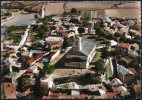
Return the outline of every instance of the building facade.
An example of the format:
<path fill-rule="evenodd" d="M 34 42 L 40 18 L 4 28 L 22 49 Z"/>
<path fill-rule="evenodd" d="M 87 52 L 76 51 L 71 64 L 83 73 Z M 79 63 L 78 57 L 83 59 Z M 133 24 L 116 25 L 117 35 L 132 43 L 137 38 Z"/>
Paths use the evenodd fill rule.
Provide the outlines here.
<path fill-rule="evenodd" d="M 91 42 L 85 41 L 81 42 L 81 38 L 77 36 L 74 38 L 74 42 L 73 47 L 66 55 L 66 59 L 65 66 L 77 68 L 86 68 L 90 65 L 89 64 L 92 60 L 96 52 L 96 44 Z"/>

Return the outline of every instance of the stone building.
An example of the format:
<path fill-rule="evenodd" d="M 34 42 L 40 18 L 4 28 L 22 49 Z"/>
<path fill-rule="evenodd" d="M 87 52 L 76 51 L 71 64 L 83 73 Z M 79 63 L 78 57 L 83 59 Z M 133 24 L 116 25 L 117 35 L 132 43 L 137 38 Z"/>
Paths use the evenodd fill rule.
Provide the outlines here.
<path fill-rule="evenodd" d="M 77 68 L 86 68 L 90 65 L 89 64 L 92 60 L 96 52 L 96 44 L 88 41 L 85 41 L 81 42 L 81 38 L 78 36 L 77 35 L 74 39 L 74 42 L 73 47 L 66 55 L 66 59 L 65 66 Z"/>

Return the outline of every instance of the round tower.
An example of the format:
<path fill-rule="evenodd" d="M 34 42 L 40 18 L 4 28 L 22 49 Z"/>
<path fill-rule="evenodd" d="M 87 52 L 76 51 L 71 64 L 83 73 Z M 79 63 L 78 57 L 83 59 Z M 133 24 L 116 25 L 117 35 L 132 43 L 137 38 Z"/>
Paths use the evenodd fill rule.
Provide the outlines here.
<path fill-rule="evenodd" d="M 49 88 L 52 88 L 53 84 L 53 79 L 49 76 L 44 76 L 46 77 L 42 77 L 40 80 L 40 86 L 42 90 L 43 93 L 47 94 L 49 92 Z"/>

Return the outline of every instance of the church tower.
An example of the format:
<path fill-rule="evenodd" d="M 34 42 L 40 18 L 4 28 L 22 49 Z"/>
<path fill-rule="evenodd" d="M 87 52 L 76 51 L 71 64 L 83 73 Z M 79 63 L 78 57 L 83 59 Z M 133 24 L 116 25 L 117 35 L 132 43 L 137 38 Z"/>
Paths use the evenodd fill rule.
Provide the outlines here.
<path fill-rule="evenodd" d="M 73 49 L 76 51 L 80 51 L 81 49 L 81 38 L 79 36 L 75 36 L 74 40 Z"/>

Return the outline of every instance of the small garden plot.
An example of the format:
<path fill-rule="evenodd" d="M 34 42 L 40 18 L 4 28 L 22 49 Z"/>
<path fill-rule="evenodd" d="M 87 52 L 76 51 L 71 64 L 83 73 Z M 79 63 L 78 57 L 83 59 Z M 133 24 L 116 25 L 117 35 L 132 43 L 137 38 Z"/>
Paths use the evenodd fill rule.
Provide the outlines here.
<path fill-rule="evenodd" d="M 81 85 L 94 84 L 100 84 L 101 82 L 100 76 L 98 75 L 93 74 L 89 73 L 83 75 L 79 75 L 68 77 L 58 78 L 54 80 L 54 83 L 57 85 L 71 82 L 76 82 L 76 83 Z"/>
<path fill-rule="evenodd" d="M 6 19 L 7 18 L 12 16 L 12 14 L 8 12 L 4 13 L 2 13 L 1 16 L 2 20 Z"/>
<path fill-rule="evenodd" d="M 101 59 L 101 52 L 97 52 L 95 56 L 92 61 L 92 62 L 96 62 L 97 60 Z"/>
<path fill-rule="evenodd" d="M 19 35 L 10 35 L 9 38 L 11 40 L 13 40 L 13 43 L 20 43 L 21 39 L 21 36 Z"/>
<path fill-rule="evenodd" d="M 109 62 L 106 66 L 106 71 L 105 72 L 106 76 L 106 80 L 108 80 L 111 76 L 112 78 L 112 75 L 110 67 L 111 67 Z"/>
<path fill-rule="evenodd" d="M 13 31 L 17 32 L 15 31 L 22 31 L 26 30 L 26 27 L 28 26 L 10 26 L 12 27 L 8 27 L 6 30 L 7 33 L 12 33 Z"/>

